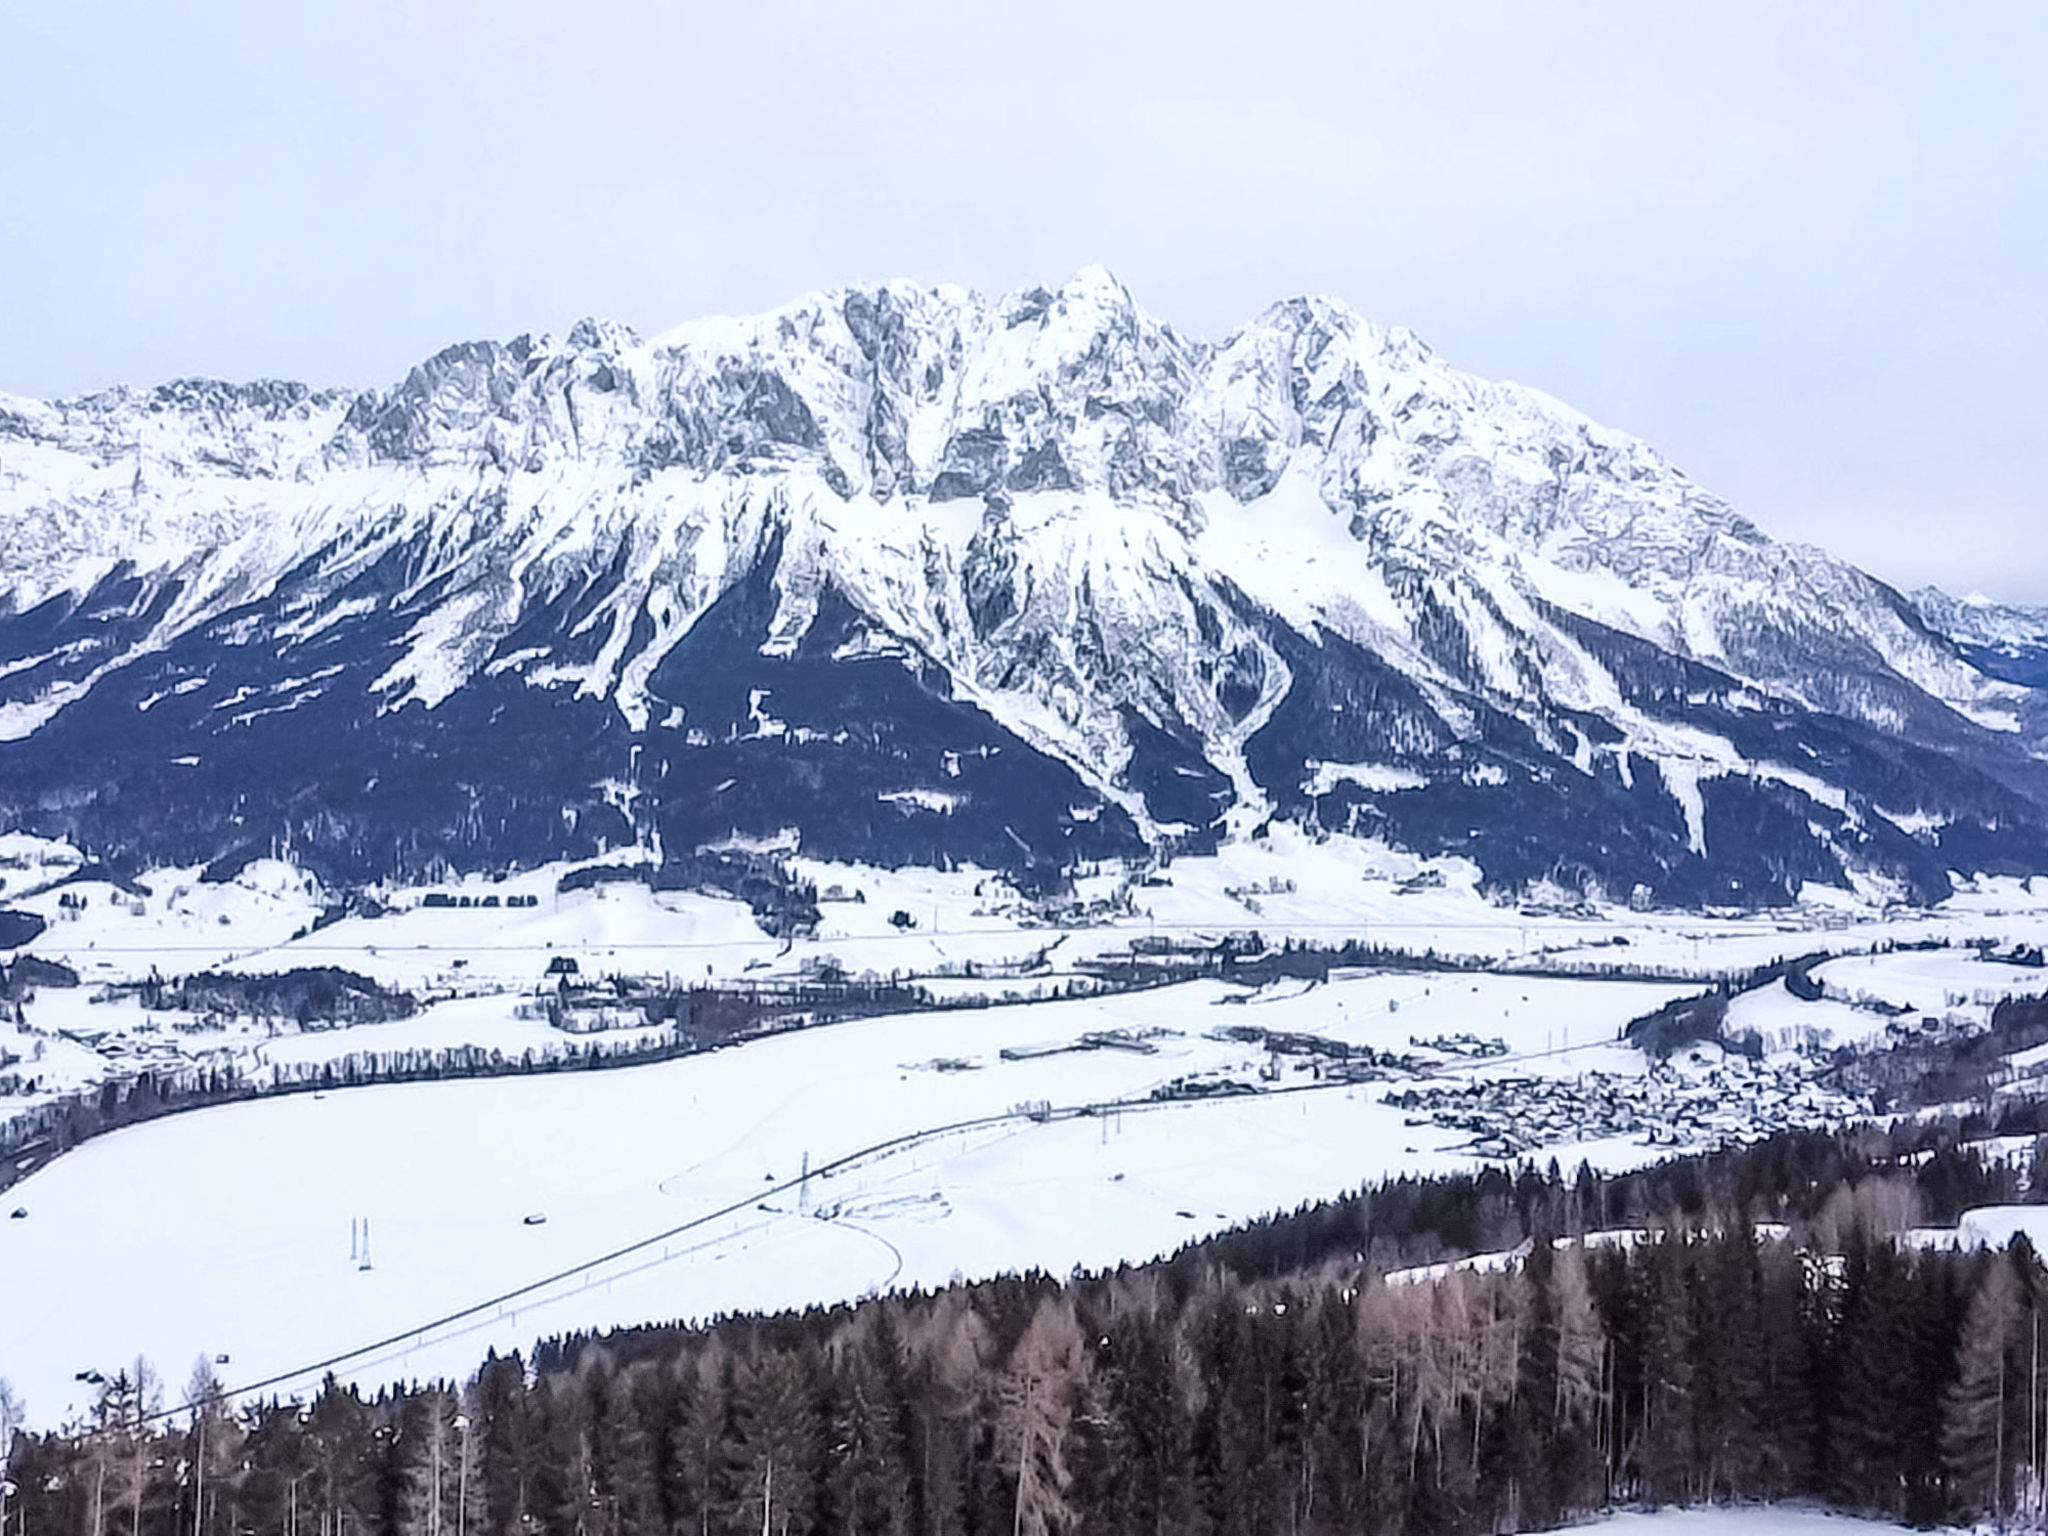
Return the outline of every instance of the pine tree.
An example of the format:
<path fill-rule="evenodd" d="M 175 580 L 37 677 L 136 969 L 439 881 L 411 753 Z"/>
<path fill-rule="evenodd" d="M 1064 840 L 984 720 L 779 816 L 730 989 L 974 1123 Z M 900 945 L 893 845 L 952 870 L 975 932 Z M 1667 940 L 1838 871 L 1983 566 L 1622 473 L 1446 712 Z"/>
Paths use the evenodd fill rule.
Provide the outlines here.
<path fill-rule="evenodd" d="M 2021 1292 L 2010 1264 L 1998 1256 L 1987 1263 L 1968 1310 L 1957 1355 L 1955 1379 L 1943 1397 L 1942 1453 L 1958 1505 L 1971 1515 L 1999 1520 L 2012 1508 L 2013 1471 L 2021 1456 L 2021 1444 L 2010 1436 L 2014 1407 L 2026 1389 L 2011 1360 L 2022 1310 Z"/>
<path fill-rule="evenodd" d="M 738 1504 L 746 1529 L 763 1531 L 766 1536 L 790 1536 L 807 1531 L 816 1508 L 822 1435 L 817 1374 L 810 1359 L 794 1350 L 771 1350 L 742 1376 L 736 1400 L 734 1448 L 738 1480 Z"/>
<path fill-rule="evenodd" d="M 1768 1432 L 1761 1435 L 1758 1460 L 1754 1469 L 1756 1496 L 1772 1499 L 1812 1496 L 1818 1492 L 1816 1356 L 1822 1331 L 1823 1292 L 1808 1282 L 1813 1259 L 1789 1240 L 1761 1242 L 1758 1252 L 1759 1298 L 1759 1350 L 1764 1369 L 1762 1398 L 1768 1418 Z"/>
<path fill-rule="evenodd" d="M 526 1469 L 529 1431 L 524 1364 L 517 1354 L 503 1359 L 491 1353 L 476 1381 L 473 1435 L 477 1462 L 474 1481 L 475 1511 L 469 1524 L 483 1536 L 512 1536 L 523 1529 L 529 1514 Z"/>
<path fill-rule="evenodd" d="M 375 1491 L 375 1426 L 373 1412 L 352 1387 L 342 1387 L 330 1374 L 313 1405 L 307 1432 L 313 1445 L 311 1497 L 317 1514 L 306 1536 L 360 1536 L 378 1527 L 373 1507 Z"/>
<path fill-rule="evenodd" d="M 900 1347 L 886 1313 L 880 1313 L 864 1326 L 841 1331 L 829 1352 L 825 1497 L 830 1511 L 827 1525 L 840 1536 L 909 1536 L 914 1517 L 906 1452 Z"/>
<path fill-rule="evenodd" d="M 1762 1462 L 1765 1418 L 1765 1363 L 1762 1357 L 1761 1278 L 1754 1232 L 1745 1220 L 1718 1222 L 1717 1229 L 1689 1246 L 1694 1358 L 1692 1363 L 1693 1393 L 1694 1492 L 1708 1503 L 1726 1499 L 1733 1490 L 1755 1487 Z"/>
<path fill-rule="evenodd" d="M 1605 1423 L 1604 1374 L 1608 1339 L 1592 1295 L 1582 1250 L 1574 1243 L 1560 1250 L 1539 1247 L 1532 1256 L 1531 1277 L 1534 1288 L 1531 1359 L 1541 1365 L 1533 1371 L 1523 1413 L 1533 1421 L 1537 1461 L 1526 1469 L 1528 1484 L 1542 1492 L 1528 1509 L 1538 1522 L 1555 1522 L 1597 1507 L 1605 1501 L 1604 1460 L 1600 1453 L 1600 1435 Z"/>
<path fill-rule="evenodd" d="M 1638 1269 L 1638 1305 L 1641 1333 L 1638 1367 L 1640 1396 L 1635 1463 L 1644 1496 L 1654 1504 L 1686 1502 L 1697 1463 L 1693 1401 L 1696 1348 L 1693 1332 L 1692 1301 L 1688 1286 L 1688 1235 L 1675 1228 L 1664 1232 Z"/>
<path fill-rule="evenodd" d="M 726 1530 L 726 1514 L 734 1505 L 733 1429 L 734 1363 L 724 1343 L 714 1336 L 699 1352 L 679 1358 L 673 1366 L 675 1409 L 671 1424 L 669 1507 L 678 1536 L 712 1536 L 713 1529 Z"/>
<path fill-rule="evenodd" d="M 533 1511 L 538 1527 L 549 1536 L 594 1536 L 597 1493 L 589 1381 L 566 1373 L 546 1378 L 530 1400 L 529 1485 Z"/>
<path fill-rule="evenodd" d="M 1911 1260 L 1886 1238 L 1874 1238 L 1859 1222 L 1852 1228 L 1845 1260 L 1840 1320 L 1832 1343 L 1837 1375 L 1829 1430 L 1831 1479 L 1830 1496 L 1843 1507 L 1867 1510 L 1894 1518 L 1904 1517 L 1909 1483 L 1909 1419 L 1919 1366 Z"/>
<path fill-rule="evenodd" d="M 906 1327 L 906 1343 L 912 1358 L 912 1400 L 909 1453 L 916 1480 L 919 1536 L 963 1536 L 974 1495 L 974 1460 L 969 1449 L 983 1437 L 991 1387 L 989 1366 L 994 1349 L 988 1326 L 962 1292 L 952 1289 L 937 1298 L 914 1328 Z"/>
<path fill-rule="evenodd" d="M 1309 1487 L 1302 1518 L 1306 1529 L 1358 1530 L 1365 1511 L 1366 1439 L 1370 1392 L 1362 1354 L 1358 1346 L 1351 1288 L 1324 1288 L 1313 1302 L 1308 1322 L 1310 1372 L 1307 1393 Z"/>
<path fill-rule="evenodd" d="M 465 1501 L 462 1483 L 467 1469 L 463 1452 L 464 1430 L 457 1426 L 461 1404 L 455 1393 L 439 1385 L 407 1394 L 402 1402 L 395 1446 L 401 1488 L 397 1536 L 457 1536 Z"/>
<path fill-rule="evenodd" d="M 664 1529 L 663 1470 L 666 1434 L 658 1375 L 652 1367 L 636 1366 L 614 1376 L 604 1369 L 605 1389 L 591 1404 L 597 1536 L 655 1536 Z"/>

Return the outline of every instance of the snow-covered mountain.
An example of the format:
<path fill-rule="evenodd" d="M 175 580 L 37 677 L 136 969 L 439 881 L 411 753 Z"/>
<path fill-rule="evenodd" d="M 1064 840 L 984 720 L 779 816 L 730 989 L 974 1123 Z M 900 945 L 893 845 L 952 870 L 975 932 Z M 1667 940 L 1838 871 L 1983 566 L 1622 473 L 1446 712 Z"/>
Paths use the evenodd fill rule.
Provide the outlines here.
<path fill-rule="evenodd" d="M 1958 600 L 1929 586 L 1912 594 L 1912 600 L 1926 625 L 1955 642 L 1962 654 L 1987 675 L 2037 689 L 2048 685 L 2048 609 L 2003 605 L 1975 595 Z"/>
<path fill-rule="evenodd" d="M 0 822 L 77 840 L 109 858 L 237 859 L 280 848 L 343 881 L 436 865 L 507 865 L 637 840 L 674 856 L 740 838 L 892 863 L 968 861 L 1053 877 L 1079 859 L 1208 846 L 1280 815 L 1474 860 L 1503 887 L 1547 879 L 1684 901 L 1780 899 L 1806 881 L 1873 880 L 1938 895 L 1950 869 L 2048 869 L 2048 780 L 2034 679 L 1990 667 L 1931 613 L 1822 551 L 1772 542 L 1646 446 L 1529 389 L 1459 374 L 1418 340 L 1323 299 L 1280 303 L 1219 345 L 1193 341 L 1143 313 L 1109 274 L 1089 269 L 1061 287 L 994 298 L 900 284 L 814 295 L 761 318 L 700 321 L 651 339 L 587 320 L 567 336 L 452 346 L 385 392 L 188 382 L 48 404 L 0 396 Z"/>

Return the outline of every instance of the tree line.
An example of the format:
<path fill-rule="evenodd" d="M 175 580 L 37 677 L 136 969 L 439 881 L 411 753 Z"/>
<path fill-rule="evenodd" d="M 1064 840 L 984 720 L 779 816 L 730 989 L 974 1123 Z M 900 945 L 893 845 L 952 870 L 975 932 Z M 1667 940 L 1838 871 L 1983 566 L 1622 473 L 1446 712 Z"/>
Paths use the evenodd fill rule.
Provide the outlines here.
<path fill-rule="evenodd" d="M 202 1361 L 173 1413 L 141 1361 L 104 1382 L 87 1421 L 15 1439 L 3 1536 L 1015 1536 L 1285 1536 L 1485 1532 L 1552 1527 L 1626 1499 L 1665 1503 L 1802 1497 L 1903 1520 L 2040 1519 L 2048 1419 L 2042 1331 L 2048 1273 L 2022 1239 L 2001 1253 L 1926 1250 L 1901 1236 L 1912 1224 L 2025 1193 L 2015 1172 L 1961 1147 L 1949 1130 L 1799 1136 L 1612 1179 L 1548 1169 L 1395 1181 L 1194 1246 L 1166 1261 L 1063 1281 L 1035 1274 L 797 1313 L 544 1340 L 530 1358 L 490 1356 L 472 1379 L 365 1391 L 329 1380 L 310 1400 L 232 1403 Z M 1398 1267 L 1498 1243 L 1516 1254 L 1495 1264 Z"/>

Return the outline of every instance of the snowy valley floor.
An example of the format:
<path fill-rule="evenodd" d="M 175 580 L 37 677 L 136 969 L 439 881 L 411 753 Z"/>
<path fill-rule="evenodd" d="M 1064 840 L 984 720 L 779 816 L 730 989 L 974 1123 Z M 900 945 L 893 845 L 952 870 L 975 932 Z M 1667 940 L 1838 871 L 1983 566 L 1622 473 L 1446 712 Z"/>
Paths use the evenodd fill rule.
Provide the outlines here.
<path fill-rule="evenodd" d="M 1092 892 L 1105 910 L 1062 925 L 1020 909 L 972 874 L 807 868 L 829 901 L 818 937 L 791 946 L 765 937 L 740 902 L 620 884 L 558 896 L 559 870 L 444 891 L 540 898 L 535 907 L 429 908 L 421 890 L 386 893 L 393 916 L 347 919 L 294 939 L 321 908 L 319 893 L 284 866 L 257 866 L 228 886 L 164 871 L 135 892 L 90 882 L 48 883 L 62 856 L 30 848 L 0 898 L 53 919 L 30 952 L 78 968 L 87 986 L 41 991 L 0 1047 L 37 1086 L 0 1104 L 23 1106 L 155 1064 L 232 1059 L 243 1069 L 466 1044 L 545 1052 L 562 1041 L 530 1005 L 548 961 L 716 980 L 799 976 L 825 956 L 847 971 L 911 971 L 943 989 L 1049 949 L 1060 964 L 1158 935 L 1242 932 L 1487 957 L 1490 972 L 1356 970 L 1251 990 L 1211 980 L 1096 1000 L 1031 1000 L 1044 976 L 970 984 L 1010 1005 L 835 1024 L 659 1064 L 604 1071 L 303 1093 L 176 1116 L 87 1142 L 6 1190 L 0 1232 L 0 1369 L 27 1397 L 35 1423 L 59 1424 L 93 1397 L 86 1375 L 143 1354 L 176 1380 L 203 1353 L 231 1386 L 292 1393 L 329 1370 L 365 1382 L 469 1373 L 484 1354 L 568 1330 L 797 1305 L 1032 1267 L 1056 1273 L 1166 1254 L 1186 1241 L 1393 1173 L 1465 1170 L 1510 1154 L 1616 1168 L 1789 1125 L 1832 1124 L 1861 1110 L 1814 1083 L 1814 1050 L 1883 1035 L 1900 1013 L 1980 1028 L 1998 998 L 2044 990 L 2043 972 L 1958 949 L 1870 955 L 1886 941 L 2048 938 L 2048 894 L 1991 882 L 1932 912 L 1873 912 L 1823 900 L 1780 914 L 1716 918 L 1537 905 L 1503 908 L 1393 856 L 1363 871 L 1317 849 L 1244 845 L 1172 866 L 1171 884 Z M 132 995 L 93 1002 L 107 983 L 213 968 L 272 971 L 337 964 L 422 993 L 431 1006 L 402 1022 L 314 1032 L 146 1013 Z M 1705 1048 L 1657 1066 L 1615 1038 L 1629 1021 L 1700 989 L 1697 979 L 1823 949 L 1829 997 L 1809 1004 L 1776 986 L 1739 998 L 1730 1020 L 1770 1045 L 1759 1063 Z M 1408 1060 L 1380 1077 L 1349 1081 L 1322 1055 L 1268 1051 L 1257 1031 L 1303 1034 Z M 1752 1515 L 1665 1516 L 1677 1531 L 1793 1530 L 1829 1517 L 1773 1511 L 1790 1526 L 1686 1524 Z M 1576 979 L 1527 971 L 1620 962 L 1661 979 Z"/>
<path fill-rule="evenodd" d="M 1870 1536 L 1879 1532 L 1895 1533 L 1908 1528 L 1802 1506 L 1764 1506 L 1677 1509 L 1667 1508 L 1654 1511 L 1623 1511 L 1576 1528 L 1601 1536 Z"/>

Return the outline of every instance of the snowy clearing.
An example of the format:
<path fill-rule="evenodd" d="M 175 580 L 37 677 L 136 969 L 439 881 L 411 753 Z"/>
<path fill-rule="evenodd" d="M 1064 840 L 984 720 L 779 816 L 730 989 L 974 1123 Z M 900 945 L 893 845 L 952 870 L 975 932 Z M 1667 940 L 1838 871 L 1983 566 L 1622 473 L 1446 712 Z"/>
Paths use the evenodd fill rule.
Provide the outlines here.
<path fill-rule="evenodd" d="M 1799 1505 L 1754 1505 L 1727 1507 L 1621 1511 L 1578 1528 L 1613 1536 L 1867 1536 L 1908 1529 L 1891 1523 L 1838 1514 L 1831 1511 Z"/>
<path fill-rule="evenodd" d="M 8 1373 L 49 1423 L 87 1400 L 76 1375 L 142 1353 L 170 1368 L 203 1352 L 229 1354 L 236 1385 L 266 1378 L 403 1331 L 731 1206 L 730 1215 L 475 1316 L 343 1363 L 342 1374 L 371 1380 L 469 1370 L 486 1345 L 514 1349 L 547 1332 L 855 1297 L 871 1289 L 1038 1266 L 1055 1273 L 1167 1253 L 1184 1241 L 1399 1170 L 1440 1171 L 1475 1165 L 1474 1136 L 1380 1103 L 1391 1083 L 1340 1081 L 1319 1058 L 1286 1057 L 1212 1031 L 1245 1023 L 1391 1047 L 1477 1023 L 1533 1048 L 1564 1033 L 1602 1042 L 1672 987 L 1406 975 L 1352 977 L 1304 992 L 1235 1004 L 1244 990 L 1208 982 L 1106 999 L 884 1018 L 777 1036 L 664 1064 L 610 1071 L 308 1093 L 180 1115 L 90 1141 L 14 1186 L 6 1200 L 30 1214 L 0 1224 L 0 1314 L 10 1321 Z M 1643 1136 L 1614 1135 L 1556 1149 L 1613 1168 L 1661 1155 Z M 880 1152 L 793 1189 L 790 1181 L 880 1142 L 962 1122 L 990 1122 Z M 1528 1071 L 1516 1057 L 1466 1062 L 1438 1052 L 1438 1084 Z M 1605 1043 L 1559 1049 L 1546 1071 L 1618 1067 L 1631 1054 Z M 1224 1095 L 1154 1103 L 1153 1091 L 1183 1079 L 1239 1085 Z M 350 1256 L 352 1223 L 370 1221 L 373 1268 Z M 1113 1101 L 1118 1111 L 1061 1119 L 1052 1108 Z M 1132 1046 L 1067 1049 L 1102 1031 Z"/>

